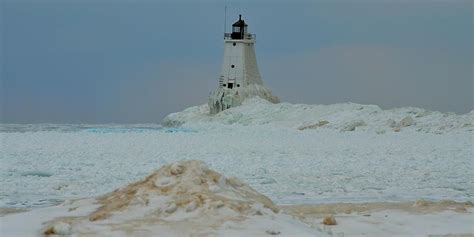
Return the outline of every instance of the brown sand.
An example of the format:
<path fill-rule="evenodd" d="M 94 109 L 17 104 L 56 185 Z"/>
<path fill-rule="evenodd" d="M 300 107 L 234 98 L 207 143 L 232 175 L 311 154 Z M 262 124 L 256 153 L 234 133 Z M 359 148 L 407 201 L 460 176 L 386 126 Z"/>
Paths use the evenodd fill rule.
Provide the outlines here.
<path fill-rule="evenodd" d="M 468 208 L 474 207 L 473 203 L 469 201 L 465 202 L 457 202 L 452 200 L 430 201 L 421 199 L 414 202 L 393 203 L 389 202 L 367 203 L 346 203 L 324 204 L 314 204 L 292 205 L 279 206 L 283 211 L 287 213 L 303 219 L 306 217 L 313 217 L 322 218 L 330 214 L 342 214 L 340 213 L 349 214 L 354 213 L 367 214 L 371 211 L 392 209 L 390 210 L 400 210 L 415 214 L 439 212 L 447 210 L 452 210 L 461 213 L 466 212 Z"/>
<path fill-rule="evenodd" d="M 29 209 L 21 208 L 0 208 L 0 217 L 10 214 L 16 213 L 29 211 Z"/>

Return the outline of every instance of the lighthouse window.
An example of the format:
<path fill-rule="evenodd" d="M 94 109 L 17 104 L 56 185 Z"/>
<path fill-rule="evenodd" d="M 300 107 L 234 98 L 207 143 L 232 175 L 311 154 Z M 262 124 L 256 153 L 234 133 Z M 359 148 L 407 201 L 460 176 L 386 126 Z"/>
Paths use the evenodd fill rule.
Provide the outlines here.
<path fill-rule="evenodd" d="M 240 84 L 235 85 L 238 87 L 240 87 Z"/>
<path fill-rule="evenodd" d="M 235 66 L 236 65 L 231 65 L 231 68 L 234 68 Z"/>
<path fill-rule="evenodd" d="M 234 41 L 233 46 L 236 46 L 236 43 Z"/>

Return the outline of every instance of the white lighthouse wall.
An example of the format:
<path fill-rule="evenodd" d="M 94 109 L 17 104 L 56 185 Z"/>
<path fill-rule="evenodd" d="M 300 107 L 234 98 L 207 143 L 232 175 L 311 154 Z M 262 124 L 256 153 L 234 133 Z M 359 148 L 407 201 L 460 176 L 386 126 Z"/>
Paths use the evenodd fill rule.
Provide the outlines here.
<path fill-rule="evenodd" d="M 224 46 L 224 56 L 219 83 L 219 88 L 210 95 L 209 100 L 210 113 L 214 114 L 229 108 L 240 105 L 244 99 L 256 96 L 263 98 L 274 103 L 278 103 L 279 101 L 278 97 L 273 96 L 270 90 L 264 86 L 258 69 L 254 46 L 255 40 L 251 39 L 237 40 L 232 40 L 226 39 Z M 229 88 L 229 83 L 234 83 L 232 88 Z"/>
<path fill-rule="evenodd" d="M 238 84 L 243 85 L 244 76 L 243 61 L 244 56 L 243 51 L 243 45 L 240 43 L 236 43 L 235 47 L 233 44 L 235 42 L 225 42 L 224 57 L 223 64 L 222 66 L 221 75 L 224 76 L 224 84 L 228 84 L 230 79 L 230 81 L 235 80 L 235 83 Z M 231 67 L 234 65 L 234 68 Z"/>
<path fill-rule="evenodd" d="M 247 85 L 252 84 L 256 84 L 263 85 L 258 68 L 256 58 L 254 46 L 254 44 L 248 44 L 244 43 L 244 72 L 245 84 Z"/>
<path fill-rule="evenodd" d="M 254 40 L 229 40 L 225 42 L 224 54 L 224 58 L 221 71 L 221 76 L 223 76 L 223 81 L 227 86 L 227 83 L 235 81 L 235 83 L 241 86 L 253 84 L 258 84 L 262 85 L 262 81 L 258 69 L 254 48 Z"/>

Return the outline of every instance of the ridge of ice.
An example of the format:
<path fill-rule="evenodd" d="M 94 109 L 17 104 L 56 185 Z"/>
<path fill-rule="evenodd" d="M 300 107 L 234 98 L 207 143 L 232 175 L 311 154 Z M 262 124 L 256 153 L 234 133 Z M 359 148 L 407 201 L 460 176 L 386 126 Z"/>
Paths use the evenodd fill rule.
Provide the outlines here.
<path fill-rule="evenodd" d="M 303 130 L 308 129 L 334 129 L 344 131 L 362 130 L 380 132 L 394 130 L 412 130 L 420 132 L 437 133 L 456 131 L 474 131 L 474 110 L 464 115 L 457 115 L 453 113 L 445 113 L 413 107 L 403 107 L 384 110 L 376 105 L 365 105 L 353 103 L 345 103 L 326 105 L 316 105 L 281 103 L 274 104 L 258 97 L 254 97 L 243 101 L 242 105 L 231 108 L 214 115 L 210 115 L 208 104 L 188 108 L 180 112 L 170 114 L 162 120 L 162 126 L 173 127 L 181 126 L 192 127 L 210 127 L 221 124 L 228 125 L 232 124 L 247 125 L 275 125 Z M 322 121 L 327 123 L 318 126 Z"/>

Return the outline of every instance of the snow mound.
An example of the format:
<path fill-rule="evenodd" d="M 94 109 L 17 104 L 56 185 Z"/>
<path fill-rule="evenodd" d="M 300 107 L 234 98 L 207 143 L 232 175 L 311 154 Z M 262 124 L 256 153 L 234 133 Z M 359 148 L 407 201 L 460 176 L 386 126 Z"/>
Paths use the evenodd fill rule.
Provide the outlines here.
<path fill-rule="evenodd" d="M 202 161 L 182 161 L 169 165 L 164 166 L 141 181 L 135 182 L 96 199 L 96 203 L 99 207 L 87 215 L 79 216 L 58 217 L 48 223 L 43 229 L 43 234 L 72 234 L 92 236 L 114 236 L 122 234 L 129 236 L 266 236 L 277 233 L 281 236 L 313 236 L 317 231 L 287 215 L 279 213 L 279 209 L 275 206 L 271 200 L 235 178 L 227 178 L 220 174 L 210 170 Z M 82 209 L 80 205 L 68 210 Z"/>
<path fill-rule="evenodd" d="M 313 105 L 284 103 L 274 104 L 258 97 L 254 97 L 243 101 L 242 105 L 231 108 L 214 115 L 210 115 L 208 105 L 197 106 L 188 108 L 181 112 L 169 114 L 162 121 L 162 126 L 173 127 L 183 126 L 192 127 L 211 127 L 224 124 L 226 125 L 235 124 L 247 126 L 252 125 L 273 125 L 287 127 L 302 130 L 332 129 L 345 132 L 358 131 L 373 131 L 379 134 L 383 134 L 387 131 L 414 131 L 440 134 L 453 131 L 474 131 L 474 111 L 463 115 L 457 115 L 453 113 L 445 113 L 412 107 L 405 107 L 383 110 L 375 105 L 366 105 L 351 103 L 346 103 L 327 105 Z"/>
<path fill-rule="evenodd" d="M 271 200 L 234 178 L 227 179 L 222 175 L 214 171 L 210 170 L 200 161 L 183 161 L 168 165 L 163 167 L 159 170 L 148 176 L 142 181 L 137 182 L 117 190 L 98 199 L 102 206 L 88 217 L 92 221 L 106 219 L 113 215 L 122 215 L 117 211 L 122 211 L 127 209 L 145 206 L 150 206 L 158 207 L 155 214 L 167 219 L 186 219 L 187 213 L 195 211 L 214 212 L 221 208 L 226 208 L 234 212 L 246 215 L 252 211 L 252 205 L 257 204 L 261 204 L 274 212 L 278 211 L 277 207 L 273 204 Z"/>

